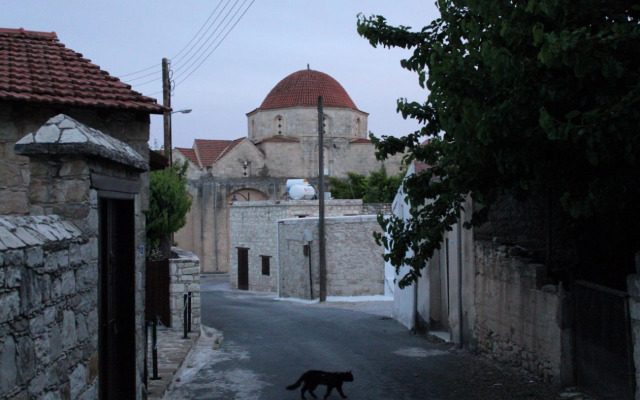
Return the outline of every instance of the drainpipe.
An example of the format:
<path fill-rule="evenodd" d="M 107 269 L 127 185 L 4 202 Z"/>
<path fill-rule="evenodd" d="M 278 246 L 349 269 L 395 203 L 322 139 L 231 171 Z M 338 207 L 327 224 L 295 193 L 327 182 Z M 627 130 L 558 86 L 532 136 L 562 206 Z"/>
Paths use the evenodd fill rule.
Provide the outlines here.
<path fill-rule="evenodd" d="M 458 249 L 458 307 L 459 329 L 459 343 L 458 347 L 461 348 L 463 347 L 463 325 L 462 292 L 462 242 L 461 240 L 462 236 L 461 232 L 462 228 L 462 214 L 459 210 L 458 225 L 457 233 Z"/>

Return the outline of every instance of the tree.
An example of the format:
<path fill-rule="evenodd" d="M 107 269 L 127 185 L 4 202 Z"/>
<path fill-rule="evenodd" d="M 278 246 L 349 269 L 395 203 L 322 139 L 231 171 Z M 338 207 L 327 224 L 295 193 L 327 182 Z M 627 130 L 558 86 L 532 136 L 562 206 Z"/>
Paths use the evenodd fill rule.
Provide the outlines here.
<path fill-rule="evenodd" d="M 364 203 L 388 203 L 392 202 L 402 181 L 402 175 L 388 176 L 385 167 L 383 166 L 377 171 L 372 171 L 368 177 L 349 171 L 347 179 L 341 179 L 333 177 L 328 178 L 331 189 L 332 196 L 337 199 L 362 199 Z"/>
<path fill-rule="evenodd" d="M 574 221 L 576 230 L 596 226 L 605 228 L 588 230 L 605 246 L 612 244 L 611 252 L 620 253 L 622 262 L 627 263 L 640 246 L 638 231 L 640 223 L 637 201 L 640 195 L 640 27 L 640 8 L 635 1 L 615 0 L 610 1 L 588 0 L 579 3 L 566 0 L 492 1 L 470 0 L 439 0 L 437 4 L 441 16 L 419 31 L 404 26 L 390 27 L 383 16 L 358 17 L 358 32 L 374 46 L 397 47 L 414 50 L 410 57 L 401 61 L 401 66 L 418 74 L 419 84 L 430 91 L 425 102 L 398 101 L 398 111 L 406 118 L 413 118 L 424 124 L 420 130 L 399 138 L 389 136 L 373 137 L 379 159 L 404 151 L 406 161 L 419 160 L 434 167 L 405 180 L 405 188 L 410 202 L 412 219 L 406 223 L 396 217 L 380 223 L 391 233 L 391 239 L 377 238 L 391 251 L 386 257 L 397 267 L 404 263 L 411 266 L 411 272 L 400 281 L 403 286 L 420 277 L 420 270 L 439 247 L 443 235 L 456 221 L 466 195 L 486 206 L 474 212 L 467 228 L 484 223 L 498 196 L 506 194 L 521 199 L 542 195 L 559 204 Z M 426 136 L 429 141 L 424 147 L 420 145 Z M 410 248 L 415 256 L 405 257 Z"/>
<path fill-rule="evenodd" d="M 159 247 L 162 241 L 167 239 L 186 224 L 186 215 L 190 209 L 192 203 L 186 188 L 186 175 L 187 163 L 175 162 L 172 166 L 158 171 L 150 172 L 150 187 L 149 210 L 145 212 L 146 216 L 147 248 L 150 252 Z"/>

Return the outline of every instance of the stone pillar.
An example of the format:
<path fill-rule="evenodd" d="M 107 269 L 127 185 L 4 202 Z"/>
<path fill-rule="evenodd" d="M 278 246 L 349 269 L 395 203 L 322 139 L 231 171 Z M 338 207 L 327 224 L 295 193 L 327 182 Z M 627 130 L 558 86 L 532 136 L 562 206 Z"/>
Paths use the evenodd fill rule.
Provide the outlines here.
<path fill-rule="evenodd" d="M 141 210 L 141 197 L 140 188 L 148 188 L 147 179 L 148 162 L 127 144 L 84 125 L 65 115 L 61 114 L 50 119 L 35 133 L 28 134 L 16 143 L 14 150 L 17 154 L 30 157 L 31 184 L 28 190 L 32 214 L 56 214 L 78 227 L 88 248 L 86 252 L 95 256 L 91 266 L 93 271 L 98 271 L 98 215 L 99 195 L 108 198 L 126 198 L 134 201 L 136 254 L 134 279 L 135 295 L 135 333 L 137 398 L 144 398 L 142 382 L 144 362 L 144 263 L 145 217 Z M 98 354 L 97 331 L 91 341 L 97 345 L 86 350 L 93 360 L 82 368 L 96 373 Z M 87 323 L 97 326 L 99 317 L 95 311 L 87 319 Z M 90 295 L 91 301 L 97 302 L 98 290 L 97 285 Z"/>

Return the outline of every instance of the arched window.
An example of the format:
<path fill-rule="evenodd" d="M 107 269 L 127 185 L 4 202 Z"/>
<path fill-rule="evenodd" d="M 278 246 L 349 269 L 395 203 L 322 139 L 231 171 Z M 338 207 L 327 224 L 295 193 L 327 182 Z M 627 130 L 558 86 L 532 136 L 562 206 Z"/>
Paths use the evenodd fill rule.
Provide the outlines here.
<path fill-rule="evenodd" d="M 361 121 L 359 117 L 356 120 L 356 125 L 355 129 L 356 137 L 358 137 L 360 136 L 361 126 Z"/>

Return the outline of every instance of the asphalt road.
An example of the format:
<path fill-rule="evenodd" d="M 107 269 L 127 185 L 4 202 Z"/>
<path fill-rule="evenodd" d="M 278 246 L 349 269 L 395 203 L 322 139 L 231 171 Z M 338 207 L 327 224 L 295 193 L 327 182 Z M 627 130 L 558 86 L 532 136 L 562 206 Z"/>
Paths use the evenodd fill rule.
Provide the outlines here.
<path fill-rule="evenodd" d="M 466 400 L 481 399 L 558 399 L 557 393 L 551 388 L 526 376 L 495 366 L 486 359 L 457 350 L 448 344 L 431 342 L 426 336 L 413 335 L 396 321 L 357 306 L 342 308 L 328 304 L 304 304 L 274 300 L 274 294 L 230 290 L 227 276 L 207 275 L 201 281 L 202 323 L 218 331 L 202 337 L 187 360 L 166 399 L 300 399 L 300 390 L 288 391 L 284 387 L 295 382 L 302 373 L 311 369 L 330 371 L 353 371 L 354 381 L 343 384 L 344 393 L 351 399 L 428 399 L 437 400 L 462 399 Z M 326 387 L 320 385 L 315 393 L 320 398 L 324 397 Z M 334 390 L 329 399 L 340 399 L 339 394 Z"/>

